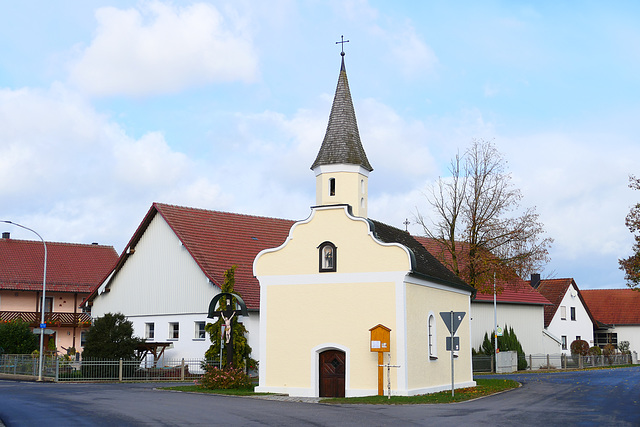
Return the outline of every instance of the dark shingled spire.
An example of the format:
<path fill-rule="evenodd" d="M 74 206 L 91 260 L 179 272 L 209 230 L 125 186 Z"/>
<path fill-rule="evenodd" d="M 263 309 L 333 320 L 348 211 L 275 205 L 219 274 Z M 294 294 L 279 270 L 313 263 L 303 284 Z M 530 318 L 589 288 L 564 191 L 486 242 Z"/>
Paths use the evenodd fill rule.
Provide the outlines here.
<path fill-rule="evenodd" d="M 342 62 L 336 91 L 325 136 L 317 157 L 310 169 L 323 165 L 338 164 L 350 164 L 359 165 L 370 172 L 373 170 L 367 158 L 361 142 L 357 125 L 355 112 L 349 88 L 343 54 Z"/>

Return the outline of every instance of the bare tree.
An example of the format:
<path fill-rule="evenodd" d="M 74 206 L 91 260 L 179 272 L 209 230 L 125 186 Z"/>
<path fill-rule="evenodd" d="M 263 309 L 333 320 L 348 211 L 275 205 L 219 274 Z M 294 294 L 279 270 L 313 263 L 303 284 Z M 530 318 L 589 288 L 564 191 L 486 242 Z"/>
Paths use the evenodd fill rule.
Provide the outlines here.
<path fill-rule="evenodd" d="M 542 237 L 544 230 L 533 207 L 518 213 L 522 193 L 511 185 L 511 176 L 507 171 L 507 163 L 491 141 L 473 140 L 461 159 L 458 154 L 452 161 L 449 170 L 451 177 L 439 179 L 425 196 L 436 214 L 434 220 L 428 221 L 418 212 L 417 220 L 422 226 L 427 236 L 436 241 L 442 249 L 439 258 L 457 275 L 479 290 L 491 285 L 494 273 L 500 279 L 511 279 L 515 275 L 522 277 L 539 270 L 544 263 L 548 262 L 548 249 L 553 240 Z"/>
<path fill-rule="evenodd" d="M 640 202 L 633 206 L 625 219 L 625 224 L 634 236 L 635 242 L 633 248 L 633 254 L 627 258 L 619 260 L 620 267 L 625 273 L 625 279 L 629 287 L 633 289 L 640 290 Z M 640 190 L 640 178 L 629 176 L 629 187 L 636 190 Z"/>

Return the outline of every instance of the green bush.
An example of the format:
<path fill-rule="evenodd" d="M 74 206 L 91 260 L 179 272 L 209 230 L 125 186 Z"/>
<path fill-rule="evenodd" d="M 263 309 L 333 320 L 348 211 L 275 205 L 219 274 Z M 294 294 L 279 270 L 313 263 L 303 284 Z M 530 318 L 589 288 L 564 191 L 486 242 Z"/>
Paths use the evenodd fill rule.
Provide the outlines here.
<path fill-rule="evenodd" d="M 5 321 L 0 321 L 0 354 L 29 354 L 38 348 L 38 343 L 39 337 L 31 332 L 29 324 L 19 319 L 7 322 Z"/>
<path fill-rule="evenodd" d="M 200 387 L 208 389 L 230 389 L 247 388 L 251 387 L 251 379 L 241 368 L 223 369 L 210 365 L 205 365 L 205 373 L 201 378 L 198 384 Z"/>
<path fill-rule="evenodd" d="M 591 355 L 598 355 L 598 356 L 602 354 L 602 350 L 601 348 L 597 346 L 592 346 L 594 347 L 590 347 L 589 350 L 588 354 Z"/>
<path fill-rule="evenodd" d="M 518 356 L 518 370 L 525 370 L 528 366 L 527 360 L 521 345 L 512 327 L 505 325 L 503 335 L 498 338 L 498 351 L 516 351 Z M 494 346 L 495 342 L 492 332 L 489 340 L 489 333 L 485 333 L 483 342 L 478 350 L 477 354 L 494 355 Z"/>

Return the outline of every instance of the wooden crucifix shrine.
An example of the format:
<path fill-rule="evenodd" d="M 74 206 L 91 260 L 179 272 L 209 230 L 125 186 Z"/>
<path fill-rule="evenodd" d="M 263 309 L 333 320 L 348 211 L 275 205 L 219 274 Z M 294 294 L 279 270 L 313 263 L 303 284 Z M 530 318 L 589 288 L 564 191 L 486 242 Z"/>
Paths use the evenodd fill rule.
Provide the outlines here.
<path fill-rule="evenodd" d="M 370 352 L 378 352 L 378 395 L 383 396 L 383 381 L 384 353 L 391 351 L 390 346 L 390 333 L 391 329 L 381 324 L 379 324 L 370 329 L 371 334 L 370 345 Z"/>
<path fill-rule="evenodd" d="M 226 353 L 226 361 L 225 368 L 233 368 L 233 356 L 234 352 L 233 345 L 233 317 L 241 315 L 248 317 L 248 312 L 245 304 L 241 297 L 235 294 L 226 292 L 222 292 L 213 297 L 209 305 L 208 318 L 215 318 L 220 317 L 224 321 L 225 329 L 225 336 L 221 335 L 221 347 L 223 339 L 225 341 Z M 224 311 L 220 309 L 216 310 L 218 303 L 223 298 L 225 298 L 226 302 Z M 233 302 L 234 298 L 239 308 L 236 308 Z"/>

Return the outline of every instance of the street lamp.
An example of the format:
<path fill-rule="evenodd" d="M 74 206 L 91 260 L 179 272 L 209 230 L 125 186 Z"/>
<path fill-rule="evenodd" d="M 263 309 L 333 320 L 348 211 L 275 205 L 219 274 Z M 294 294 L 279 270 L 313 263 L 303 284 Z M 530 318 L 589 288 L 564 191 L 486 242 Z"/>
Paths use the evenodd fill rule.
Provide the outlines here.
<path fill-rule="evenodd" d="M 39 362 L 39 368 L 38 381 L 42 381 L 43 355 L 44 334 L 45 324 L 45 304 L 46 282 L 47 260 L 47 249 L 45 241 L 39 233 L 32 229 L 17 223 L 6 220 L 1 221 L 2 222 L 14 225 L 32 232 L 38 236 L 42 242 L 44 246 L 44 269 L 43 274 L 41 311 L 40 332 L 40 339 Z"/>

